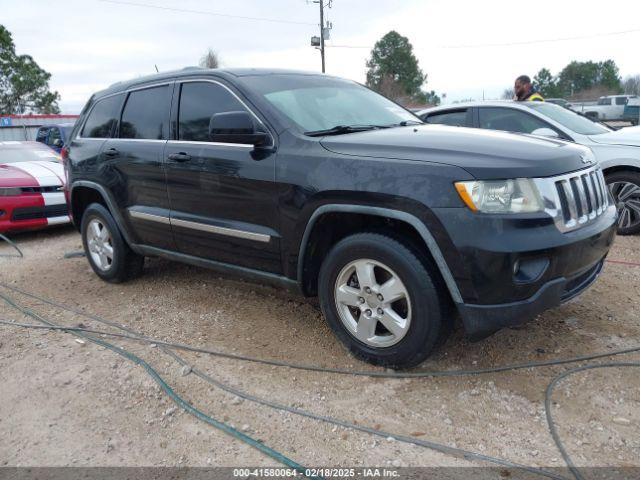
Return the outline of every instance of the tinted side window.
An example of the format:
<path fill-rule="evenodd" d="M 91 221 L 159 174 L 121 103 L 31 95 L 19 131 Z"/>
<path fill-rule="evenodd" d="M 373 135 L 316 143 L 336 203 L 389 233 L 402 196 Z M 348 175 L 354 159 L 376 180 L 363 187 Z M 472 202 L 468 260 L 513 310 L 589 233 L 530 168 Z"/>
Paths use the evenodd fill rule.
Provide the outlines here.
<path fill-rule="evenodd" d="M 599 99 L 597 103 L 599 105 L 611 105 L 612 103 L 612 99 L 610 98 L 602 98 L 604 99 Z"/>
<path fill-rule="evenodd" d="M 189 82 L 182 84 L 180 97 L 178 135 L 179 140 L 200 141 L 209 141 L 209 126 L 210 118 L 213 114 L 234 111 L 246 111 L 244 107 L 230 92 L 220 85 L 207 82 Z"/>
<path fill-rule="evenodd" d="M 616 100 L 616 105 L 626 105 L 627 103 L 627 98 L 625 97 L 617 97 Z"/>
<path fill-rule="evenodd" d="M 46 142 L 47 132 L 48 134 L 48 128 L 41 128 L 37 131 L 36 140 L 36 141 L 44 143 Z"/>
<path fill-rule="evenodd" d="M 56 127 L 52 127 L 49 131 L 49 135 L 47 141 L 47 145 L 53 146 L 55 141 L 58 140 L 62 140 L 61 135 L 59 129 Z"/>
<path fill-rule="evenodd" d="M 451 111 L 442 113 L 432 114 L 424 119 L 427 123 L 436 124 L 441 124 L 453 126 L 467 126 L 467 109 L 463 109 L 461 110 Z"/>
<path fill-rule="evenodd" d="M 550 125 L 527 113 L 512 109 L 502 108 L 479 108 L 479 124 L 480 128 L 495 130 L 501 130 L 522 133 L 530 133 L 539 128 L 552 128 Z"/>
<path fill-rule="evenodd" d="M 169 86 L 160 86 L 131 92 L 128 97 L 122 115 L 122 120 L 120 126 L 120 138 L 149 139 L 161 140 L 167 138 L 168 126 L 170 111 L 170 100 L 168 94 L 168 90 Z"/>
<path fill-rule="evenodd" d="M 82 130 L 81 136 L 87 138 L 108 138 L 114 125 L 117 121 L 122 100 L 122 95 L 116 95 L 99 101 L 92 109 L 86 122 Z"/>

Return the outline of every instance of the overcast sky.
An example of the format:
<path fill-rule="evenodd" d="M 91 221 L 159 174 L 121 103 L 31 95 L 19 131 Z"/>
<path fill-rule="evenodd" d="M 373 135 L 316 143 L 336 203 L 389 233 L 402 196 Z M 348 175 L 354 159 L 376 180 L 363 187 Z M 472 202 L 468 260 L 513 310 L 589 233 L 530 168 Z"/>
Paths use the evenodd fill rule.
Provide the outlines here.
<path fill-rule="evenodd" d="M 91 93 L 117 81 L 155 72 L 155 65 L 162 71 L 196 64 L 208 47 L 219 53 L 224 67 L 272 67 L 320 70 L 320 53 L 309 45 L 311 36 L 318 34 L 318 5 L 306 0 L 236 0 L 232 2 L 211 0 L 123 0 L 119 3 L 103 0 L 0 0 L 0 22 L 12 32 L 18 53 L 31 54 L 39 64 L 52 74 L 51 87 L 60 93 L 62 113 L 78 113 Z M 533 76 L 542 66 L 556 73 L 571 60 L 615 60 L 623 76 L 640 73 L 640 1 L 548 0 L 521 2 L 494 0 L 334 0 L 326 16 L 334 24 L 327 50 L 327 72 L 363 82 L 366 70 L 365 63 L 376 40 L 392 29 L 408 37 L 424 72 L 428 74 L 427 89 L 447 94 L 447 102 L 468 98 L 496 98 L 522 73 Z M 166 8 L 204 11 L 228 16 L 211 15 L 195 12 L 183 12 L 131 5 L 125 3 L 153 5 Z M 237 18 L 233 16 L 273 19 L 280 22 Z M 591 37 L 553 42 L 548 39 Z M 515 45 L 505 44 L 540 41 L 544 42 Z"/>

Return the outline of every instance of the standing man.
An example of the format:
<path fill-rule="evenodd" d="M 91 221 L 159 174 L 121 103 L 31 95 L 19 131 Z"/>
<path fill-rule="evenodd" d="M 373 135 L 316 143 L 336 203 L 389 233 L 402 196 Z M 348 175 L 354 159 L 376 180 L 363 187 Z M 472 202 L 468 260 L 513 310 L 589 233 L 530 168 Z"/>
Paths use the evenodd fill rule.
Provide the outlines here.
<path fill-rule="evenodd" d="M 536 90 L 532 84 L 529 76 L 525 75 L 520 75 L 515 81 L 514 89 L 515 93 L 515 100 L 520 101 L 544 101 L 544 99 Z"/>

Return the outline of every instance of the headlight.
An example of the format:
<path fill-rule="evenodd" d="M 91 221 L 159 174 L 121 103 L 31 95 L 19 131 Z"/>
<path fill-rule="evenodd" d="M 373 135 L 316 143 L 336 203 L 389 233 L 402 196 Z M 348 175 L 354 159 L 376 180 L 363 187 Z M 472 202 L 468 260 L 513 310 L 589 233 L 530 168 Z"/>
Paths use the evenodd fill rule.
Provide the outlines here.
<path fill-rule="evenodd" d="M 20 188 L 0 188 L 0 197 L 3 196 L 16 196 L 21 195 L 22 191 Z"/>
<path fill-rule="evenodd" d="M 544 204 L 532 179 L 512 179 L 514 180 L 480 181 L 455 182 L 455 186 L 464 203 L 474 212 L 491 213 L 527 213 L 544 211 Z"/>

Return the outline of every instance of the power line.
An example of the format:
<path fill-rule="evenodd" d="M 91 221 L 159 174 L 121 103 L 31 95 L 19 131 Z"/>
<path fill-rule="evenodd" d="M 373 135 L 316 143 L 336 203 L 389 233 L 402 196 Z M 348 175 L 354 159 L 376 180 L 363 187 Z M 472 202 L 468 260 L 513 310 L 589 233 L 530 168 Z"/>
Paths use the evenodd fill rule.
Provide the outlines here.
<path fill-rule="evenodd" d="M 326 44 L 324 48 L 342 48 L 361 49 L 371 49 L 374 47 L 370 46 L 366 46 L 346 45 L 330 45 Z"/>
<path fill-rule="evenodd" d="M 315 26 L 318 24 L 313 23 L 279 19 L 260 17 L 255 17 L 236 15 L 207 11 L 181 8 L 171 7 L 142 3 L 120 0 L 96 0 L 105 3 L 141 7 L 183 13 L 189 13 L 236 19 L 254 21 L 300 25 Z"/>
<path fill-rule="evenodd" d="M 604 37 L 609 36 L 623 35 L 627 34 L 640 32 L 640 27 L 639 29 L 635 29 L 620 31 L 570 37 L 564 37 L 549 39 L 540 39 L 536 40 L 502 43 L 478 44 L 454 45 L 442 46 L 436 48 L 451 49 L 476 48 L 504 47 L 545 43 L 551 43 L 576 40 L 580 40 Z"/>
<path fill-rule="evenodd" d="M 527 45 L 545 43 L 550 43 L 597 38 L 612 36 L 623 35 L 640 32 L 640 28 L 638 29 L 634 29 L 612 32 L 606 32 L 587 35 L 568 37 L 564 37 L 549 39 L 540 39 L 524 41 L 501 43 L 473 44 L 434 46 L 431 48 L 440 49 L 465 49 L 482 48 L 503 47 Z M 339 48 L 362 49 L 372 49 L 372 46 L 346 45 L 326 45 L 327 48 Z"/>

